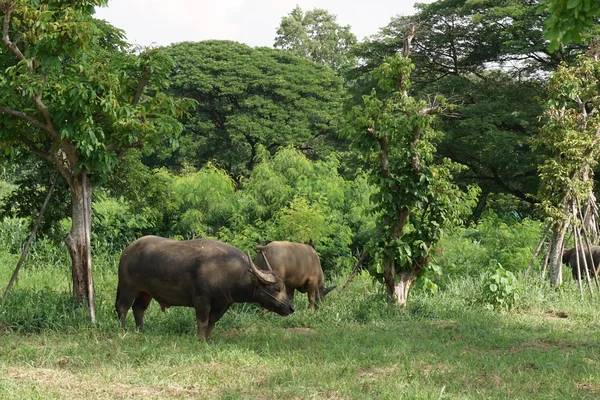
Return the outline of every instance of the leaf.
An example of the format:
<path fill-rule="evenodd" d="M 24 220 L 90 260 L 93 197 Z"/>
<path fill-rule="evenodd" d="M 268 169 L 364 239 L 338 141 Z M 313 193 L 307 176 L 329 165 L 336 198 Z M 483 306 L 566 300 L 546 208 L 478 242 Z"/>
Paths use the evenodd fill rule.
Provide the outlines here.
<path fill-rule="evenodd" d="M 571 9 L 575 8 L 579 6 L 581 2 L 581 0 L 569 0 L 567 4 L 567 9 Z"/>

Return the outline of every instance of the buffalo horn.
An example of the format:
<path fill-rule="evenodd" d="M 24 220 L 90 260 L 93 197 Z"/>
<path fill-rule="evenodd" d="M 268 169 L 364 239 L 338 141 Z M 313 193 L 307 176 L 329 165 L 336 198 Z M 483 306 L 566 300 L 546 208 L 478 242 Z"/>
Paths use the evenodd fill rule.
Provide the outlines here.
<path fill-rule="evenodd" d="M 273 271 L 269 263 L 265 253 L 261 251 L 261 253 L 265 261 L 266 265 L 268 269 L 268 270 Z"/>
<path fill-rule="evenodd" d="M 268 274 L 256 268 L 250 256 L 249 252 L 248 251 L 247 255 L 251 273 L 252 273 L 264 284 L 270 285 L 276 283 L 276 279 L 274 275 L 272 274 Z"/>

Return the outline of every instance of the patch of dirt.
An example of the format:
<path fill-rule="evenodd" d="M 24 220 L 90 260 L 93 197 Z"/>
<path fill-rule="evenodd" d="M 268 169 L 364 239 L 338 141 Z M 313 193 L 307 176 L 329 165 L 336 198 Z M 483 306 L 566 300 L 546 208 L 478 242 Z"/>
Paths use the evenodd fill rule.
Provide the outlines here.
<path fill-rule="evenodd" d="M 196 398 L 206 393 L 206 389 L 195 386 L 163 385 L 154 385 L 144 386 L 132 384 L 116 383 L 108 383 L 101 379 L 97 381 L 85 379 L 78 375 L 63 369 L 33 368 L 8 368 L 5 375 L 10 379 L 20 383 L 43 387 L 49 394 L 66 395 L 71 398 L 95 398 L 101 395 L 107 395 L 111 398 L 120 399 L 143 398 L 172 398 L 177 397 Z"/>
<path fill-rule="evenodd" d="M 487 384 L 491 382 L 495 384 L 495 385 L 499 385 L 501 383 L 501 379 L 499 375 L 492 373 L 485 373 L 474 379 L 479 383 L 482 384 Z"/>
<path fill-rule="evenodd" d="M 547 318 L 549 318 L 568 319 L 569 317 L 567 313 L 559 311 L 560 312 L 553 312 L 549 311 L 542 314 L 540 315 Z"/>
<path fill-rule="evenodd" d="M 582 390 L 589 392 L 593 394 L 600 394 L 600 384 L 587 382 L 575 382 L 575 386 L 579 389 Z"/>

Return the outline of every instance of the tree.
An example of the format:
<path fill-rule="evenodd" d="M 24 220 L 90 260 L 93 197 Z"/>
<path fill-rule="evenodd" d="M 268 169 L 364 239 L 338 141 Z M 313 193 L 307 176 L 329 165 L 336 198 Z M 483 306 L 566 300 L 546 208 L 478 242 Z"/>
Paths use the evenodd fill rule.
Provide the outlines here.
<path fill-rule="evenodd" d="M 335 135 L 344 92 L 341 79 L 331 70 L 284 51 L 267 48 L 251 48 L 243 44 L 227 41 L 206 41 L 197 43 L 187 42 L 175 45 L 167 49 L 175 62 L 171 89 L 174 96 L 184 96 L 197 100 L 198 106 L 193 114 L 184 120 L 185 130 L 178 150 L 165 155 L 169 163 L 180 167 L 186 163 L 200 169 L 207 161 L 214 161 L 217 166 L 225 169 L 236 178 L 242 175 L 247 176 L 254 167 L 261 148 L 266 148 L 272 155 L 282 146 L 292 145 L 313 158 L 323 157 L 336 149 L 335 144 L 340 141 Z"/>
<path fill-rule="evenodd" d="M 470 196 L 463 193 L 451 181 L 452 166 L 449 161 L 439 164 L 434 163 L 435 145 L 441 135 L 432 128 L 434 117 L 446 107 L 443 97 L 436 98 L 431 102 L 419 101 L 409 95 L 410 81 L 409 77 L 413 66 L 409 57 L 414 30 L 410 30 L 405 39 L 403 53 L 387 59 L 381 66 L 374 70 L 374 76 L 385 95 L 380 99 L 376 90 L 364 98 L 364 106 L 354 108 L 352 122 L 355 129 L 349 132 L 365 161 L 373 183 L 377 183 L 379 190 L 374 199 L 382 236 L 374 238 L 383 264 L 377 272 L 382 273 L 387 292 L 402 306 L 406 305 L 411 284 L 421 272 L 427 268 L 434 248 L 444 228 L 457 223 L 460 212 L 469 206 L 476 191 L 472 191 Z"/>
<path fill-rule="evenodd" d="M 544 126 L 535 142 L 536 146 L 546 147 L 555 156 L 546 160 L 539 170 L 541 183 L 538 195 L 541 202 L 541 207 L 551 227 L 553 238 L 551 243 L 549 259 L 552 285 L 562 284 L 562 253 L 567 229 L 572 226 L 577 247 L 583 247 L 584 243 L 578 236 L 583 229 L 582 236 L 595 232 L 594 236 L 587 236 L 594 244 L 597 238 L 596 216 L 594 210 L 597 208 L 593 191 L 593 168 L 597 166 L 600 153 L 600 121 L 598 117 L 600 110 L 600 62 L 586 56 L 582 56 L 572 65 L 562 64 L 552 77 L 550 84 L 551 96 L 544 114 Z"/>
<path fill-rule="evenodd" d="M 306 58 L 320 64 L 328 66 L 335 70 L 340 70 L 354 65 L 355 59 L 350 50 L 357 42 L 356 36 L 351 31 L 349 26 L 342 26 L 337 23 L 336 16 L 323 9 L 316 8 L 305 13 L 298 5 L 288 16 L 282 18 L 273 47 L 289 51 L 298 56 Z"/>
<path fill-rule="evenodd" d="M 58 170 L 69 186 L 72 205 L 72 227 L 65 240 L 71 254 L 74 301 L 79 304 L 89 302 L 93 317 L 93 292 L 90 245 L 92 187 L 107 177 L 127 149 L 157 144 L 161 138 L 178 134 L 182 127 L 176 119 L 191 102 L 177 101 L 165 94 L 171 66 L 167 57 L 157 49 L 149 49 L 138 53 L 131 51 L 123 40 L 123 32 L 102 21 L 93 19 L 94 6 L 106 5 L 106 0 L 84 0 L 65 2 L 57 0 L 39 1 L 13 1 L 1 0 L 0 7 L 2 22 L 2 43 L 0 47 L 0 66 L 5 72 L 0 78 L 0 141 L 25 147 Z"/>
<path fill-rule="evenodd" d="M 489 207 L 493 199 L 503 198 L 510 199 L 510 209 L 497 209 L 498 213 L 514 212 L 529 215 L 533 212 L 538 184 L 537 168 L 548 155 L 540 149 L 534 152 L 529 143 L 540 127 L 538 116 L 542 113 L 548 73 L 553 72 L 563 60 L 571 61 L 585 50 L 585 44 L 575 43 L 553 53 L 549 52 L 542 31 L 545 14 L 540 14 L 537 0 L 497 1 L 440 0 L 432 3 L 419 5 L 417 15 L 395 18 L 374 37 L 360 45 L 357 50 L 364 63 L 354 72 L 356 79 L 352 86 L 356 98 L 369 92 L 372 83 L 367 73 L 381 63 L 384 58 L 402 50 L 403 36 L 411 26 L 417 25 L 411 58 L 417 68 L 410 74 L 414 87 L 413 92 L 418 94 L 441 93 L 458 106 L 451 115 L 440 118 L 437 126 L 446 133 L 438 148 L 439 154 L 470 168 L 456 175 L 456 180 L 463 188 L 476 183 L 482 190 L 479 204 L 473 217 L 477 218 L 481 211 Z"/>

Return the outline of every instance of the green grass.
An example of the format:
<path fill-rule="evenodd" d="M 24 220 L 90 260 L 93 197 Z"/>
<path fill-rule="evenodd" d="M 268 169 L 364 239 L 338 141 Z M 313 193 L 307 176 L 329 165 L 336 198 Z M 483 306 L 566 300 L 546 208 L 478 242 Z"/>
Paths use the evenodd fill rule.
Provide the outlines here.
<path fill-rule="evenodd" d="M 95 280 L 97 296 L 97 327 L 90 327 L 85 309 L 74 309 L 71 304 L 68 257 L 60 251 L 50 256 L 40 253 L 24 269 L 7 303 L 0 307 L 0 399 L 106 398 L 309 399 L 570 399 L 594 399 L 600 396 L 600 319 L 598 299 L 581 301 L 573 283 L 555 291 L 538 281 L 523 284 L 520 306 L 513 312 L 488 311 L 477 301 L 481 282 L 479 278 L 454 279 L 435 296 L 415 291 L 405 311 L 389 303 L 367 276 L 358 276 L 347 292 L 332 291 L 315 315 L 309 311 L 305 295 L 296 296 L 297 313 L 285 318 L 272 314 L 265 315 L 254 305 L 235 305 L 216 326 L 212 343 L 197 341 L 192 308 L 172 308 L 163 313 L 155 302 L 146 313 L 146 331 L 135 334 L 130 313 L 127 332 L 121 332 L 113 312 L 116 281 L 116 255 L 95 258 Z M 18 257 L 0 251 L 0 282 L 4 288 Z"/>

